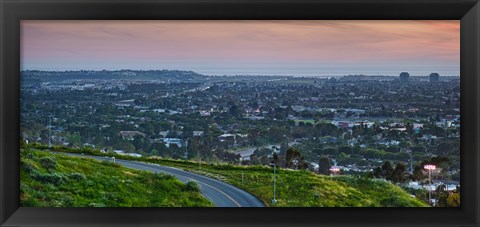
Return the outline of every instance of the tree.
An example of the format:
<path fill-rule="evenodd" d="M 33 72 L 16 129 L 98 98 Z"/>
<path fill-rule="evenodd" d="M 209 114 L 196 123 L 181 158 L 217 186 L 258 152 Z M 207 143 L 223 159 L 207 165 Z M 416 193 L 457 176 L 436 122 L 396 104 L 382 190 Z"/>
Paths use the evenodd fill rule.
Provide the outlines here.
<path fill-rule="evenodd" d="M 407 170 L 405 165 L 401 163 L 398 163 L 394 169 L 389 161 L 385 161 L 381 167 L 377 167 L 372 171 L 372 175 L 376 178 L 383 178 L 391 181 L 395 183 L 403 183 L 407 181 L 408 179 L 408 175 Z"/>
<path fill-rule="evenodd" d="M 331 162 L 331 161 L 328 157 L 324 156 L 320 158 L 319 163 L 319 168 L 318 170 L 319 174 L 328 175 L 330 174 Z"/>
<path fill-rule="evenodd" d="M 420 166 L 415 166 L 413 171 L 412 180 L 416 181 L 420 181 L 425 179 L 427 177 L 423 171 L 422 167 Z"/>
<path fill-rule="evenodd" d="M 288 148 L 288 143 L 285 141 L 284 140 L 281 144 L 280 149 L 280 153 L 285 153 Z"/>
<path fill-rule="evenodd" d="M 235 154 L 230 152 L 226 152 L 222 150 L 217 150 L 215 155 L 220 159 L 230 163 L 239 163 L 240 157 L 242 157 L 238 154 Z"/>
<path fill-rule="evenodd" d="M 323 149 L 322 153 L 328 155 L 337 155 L 337 151 L 338 153 L 337 149 L 335 149 L 331 147 L 326 147 L 328 148 Z"/>
<path fill-rule="evenodd" d="M 425 153 L 425 147 L 423 146 L 415 146 L 412 148 L 412 152 L 415 153 Z"/>
<path fill-rule="evenodd" d="M 383 172 L 381 168 L 382 167 L 376 167 L 375 169 L 374 167 L 373 174 L 372 172 L 373 177 L 378 178 L 383 178 Z"/>
<path fill-rule="evenodd" d="M 339 136 L 341 132 L 334 124 L 328 123 L 320 123 L 315 125 L 315 136 L 318 137 L 331 136 L 335 137 Z"/>
<path fill-rule="evenodd" d="M 383 175 L 387 180 L 391 180 L 391 176 L 392 176 L 394 170 L 390 162 L 391 161 L 385 161 L 383 165 L 381 167 Z"/>
<path fill-rule="evenodd" d="M 403 183 L 408 180 L 407 175 L 406 167 L 404 164 L 400 163 L 398 163 L 392 174 L 391 178 L 393 182 L 398 183 Z"/>
<path fill-rule="evenodd" d="M 135 150 L 135 147 L 129 142 L 125 140 L 124 141 L 120 141 L 122 142 L 118 144 L 115 144 L 115 148 L 122 150 L 124 150 L 126 152 L 130 152 Z"/>
<path fill-rule="evenodd" d="M 159 155 L 159 154 L 158 150 L 154 149 L 153 148 L 150 152 L 150 155 L 155 156 Z"/>
<path fill-rule="evenodd" d="M 138 135 L 136 135 L 131 143 L 132 143 L 132 144 L 135 148 L 135 150 L 140 150 L 145 149 L 145 145 L 147 146 L 149 145 L 144 143 L 146 142 L 142 136 Z"/>
<path fill-rule="evenodd" d="M 263 165 L 269 165 L 269 160 L 268 156 L 264 155 L 265 156 L 261 156 L 260 160 L 260 164 Z"/>
<path fill-rule="evenodd" d="M 438 137 L 444 137 L 445 133 L 445 131 L 440 127 L 436 126 L 432 126 L 429 131 L 432 135 L 434 135 Z"/>
<path fill-rule="evenodd" d="M 446 207 L 448 206 L 447 201 L 449 194 L 447 190 L 446 192 L 446 186 L 444 185 L 439 185 L 436 189 L 436 194 L 437 198 L 436 207 Z"/>
<path fill-rule="evenodd" d="M 238 118 L 240 115 L 240 111 L 238 107 L 235 103 L 231 102 L 233 103 L 230 103 L 229 113 L 234 117 Z"/>
<path fill-rule="evenodd" d="M 260 163 L 260 161 L 257 155 L 253 154 L 251 155 L 250 156 L 250 160 L 252 165 L 259 165 Z"/>
<path fill-rule="evenodd" d="M 74 146 L 80 147 L 79 146 L 81 145 L 81 139 L 80 134 L 76 133 L 72 133 L 74 134 L 68 134 L 66 137 L 67 141 Z"/>
<path fill-rule="evenodd" d="M 282 142 L 284 138 L 283 136 L 285 132 L 280 128 L 276 127 L 271 127 L 268 131 L 268 135 L 270 140 L 276 143 L 277 142 Z"/>
<path fill-rule="evenodd" d="M 272 162 L 273 163 L 277 165 L 279 164 L 279 157 L 277 153 L 273 153 Z"/>
<path fill-rule="evenodd" d="M 437 150 L 437 154 L 441 155 L 446 156 L 450 153 L 453 148 L 454 147 L 450 144 L 452 143 L 445 142 L 443 142 L 437 145 L 437 147 L 436 152 Z"/>
<path fill-rule="evenodd" d="M 460 205 L 460 193 L 457 191 L 450 193 L 447 198 L 447 206 L 450 207 L 459 207 Z"/>
<path fill-rule="evenodd" d="M 339 163 L 346 163 L 346 162 L 349 158 L 350 157 L 346 154 L 342 152 L 338 155 L 337 159 L 336 159 L 339 164 L 340 165 L 344 165 Z"/>
<path fill-rule="evenodd" d="M 343 145 L 338 147 L 338 151 L 339 153 L 352 154 L 352 148 L 350 146 L 346 145 Z"/>
<path fill-rule="evenodd" d="M 286 162 L 286 167 L 289 168 L 295 167 L 299 160 L 301 156 L 301 155 L 298 149 L 290 147 L 290 148 L 287 149 L 286 154 L 285 160 Z"/>
<path fill-rule="evenodd" d="M 387 147 L 385 151 L 387 152 L 394 153 L 398 153 L 400 151 L 399 147 L 394 146 L 390 146 L 388 147 Z"/>
<path fill-rule="evenodd" d="M 300 161 L 298 165 L 298 169 L 304 170 L 309 168 L 310 166 L 311 165 L 307 162 L 303 160 L 303 157 L 301 161 Z"/>

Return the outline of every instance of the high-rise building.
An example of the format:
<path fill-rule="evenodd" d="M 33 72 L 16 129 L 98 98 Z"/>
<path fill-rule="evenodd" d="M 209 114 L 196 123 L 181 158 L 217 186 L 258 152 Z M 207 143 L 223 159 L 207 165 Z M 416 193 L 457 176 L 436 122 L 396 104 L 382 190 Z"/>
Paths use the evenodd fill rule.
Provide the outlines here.
<path fill-rule="evenodd" d="M 439 74 L 437 73 L 431 73 L 429 76 L 430 82 L 438 82 L 439 80 Z"/>
<path fill-rule="evenodd" d="M 410 76 L 408 72 L 401 72 L 400 75 L 400 82 L 408 82 L 410 78 Z"/>

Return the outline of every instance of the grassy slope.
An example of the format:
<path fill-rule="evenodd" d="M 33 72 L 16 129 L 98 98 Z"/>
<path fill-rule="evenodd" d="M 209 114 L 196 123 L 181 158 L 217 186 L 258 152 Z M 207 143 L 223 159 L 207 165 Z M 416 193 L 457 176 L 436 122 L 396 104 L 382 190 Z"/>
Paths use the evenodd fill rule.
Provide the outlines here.
<path fill-rule="evenodd" d="M 167 207 L 177 207 L 214 206 L 211 202 L 202 197 L 197 186 L 190 183 L 184 184 L 173 177 L 162 174 L 157 174 L 129 169 L 118 165 L 86 158 L 72 157 L 54 154 L 42 151 L 33 151 L 29 149 L 21 149 L 21 183 L 20 187 L 21 193 L 20 206 L 50 207 Z"/>
<path fill-rule="evenodd" d="M 308 171 L 296 171 L 281 169 L 277 169 L 277 206 L 286 207 L 424 207 L 428 205 L 423 202 L 412 197 L 399 187 L 388 182 L 378 180 L 347 176 L 338 176 L 332 177 L 315 174 Z M 174 166 L 187 170 L 209 176 L 230 183 L 251 193 L 268 205 L 273 197 L 273 171 L 271 167 L 254 166 L 212 165 L 201 164 L 201 166 L 196 163 L 183 161 L 165 160 L 160 159 L 158 160 L 149 160 L 149 162 L 155 162 L 163 165 Z"/>
<path fill-rule="evenodd" d="M 401 188 L 388 182 L 374 179 L 359 178 L 350 176 L 340 176 L 332 177 L 315 174 L 308 171 L 294 171 L 282 169 L 277 169 L 277 198 L 278 202 L 276 206 L 287 207 L 426 207 L 428 205 L 421 201 L 412 197 Z M 192 161 L 174 160 L 157 158 L 153 157 L 149 158 L 137 158 L 112 154 L 104 154 L 94 150 L 84 149 L 75 149 L 63 147 L 52 147 L 52 150 L 62 152 L 83 153 L 95 155 L 100 155 L 115 156 L 118 158 L 148 162 L 168 166 L 177 167 L 189 171 L 201 174 L 224 181 L 243 189 L 254 195 L 270 207 L 273 196 L 273 171 L 271 167 L 265 166 L 242 166 L 223 164 L 208 164 L 202 163 L 201 166 L 197 163 Z M 47 149 L 46 145 L 34 145 L 39 149 Z"/>

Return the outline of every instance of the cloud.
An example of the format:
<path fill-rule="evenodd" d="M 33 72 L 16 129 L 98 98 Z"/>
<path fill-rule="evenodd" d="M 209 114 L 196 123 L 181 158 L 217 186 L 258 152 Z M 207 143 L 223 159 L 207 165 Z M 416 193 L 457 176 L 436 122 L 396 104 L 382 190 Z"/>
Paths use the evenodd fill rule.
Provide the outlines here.
<path fill-rule="evenodd" d="M 172 65 L 182 65 L 186 68 L 191 65 L 215 67 L 215 63 L 226 65 L 253 65 L 258 64 L 302 66 L 335 65 L 346 67 L 360 65 L 382 66 L 415 65 L 444 66 L 459 67 L 460 21 L 237 21 L 48 21 L 21 21 L 21 51 L 23 68 L 35 62 L 56 65 L 74 61 L 87 68 L 91 65 L 105 64 L 118 65 L 114 62 L 128 62 L 130 66 L 139 65 L 145 68 L 145 62 L 166 62 Z M 153 69 L 157 64 L 151 63 Z"/>

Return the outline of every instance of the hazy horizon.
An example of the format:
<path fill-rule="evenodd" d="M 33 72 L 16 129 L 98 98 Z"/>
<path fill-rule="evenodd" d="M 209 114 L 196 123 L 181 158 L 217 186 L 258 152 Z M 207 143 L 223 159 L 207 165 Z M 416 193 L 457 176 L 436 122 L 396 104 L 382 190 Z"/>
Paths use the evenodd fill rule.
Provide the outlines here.
<path fill-rule="evenodd" d="M 130 69 L 124 68 L 126 69 L 71 69 L 51 70 L 29 69 L 23 69 L 20 71 L 34 71 L 57 72 L 80 71 L 100 71 L 104 70 L 109 71 L 156 71 L 167 70 L 192 71 L 200 74 L 206 76 L 281 76 L 304 77 L 338 77 L 355 75 L 370 76 L 386 76 L 395 77 L 399 76 L 400 72 L 405 72 L 403 71 L 388 71 L 380 72 L 362 73 L 358 73 L 358 71 L 354 71 L 342 73 L 341 72 L 329 73 L 311 73 L 307 72 L 299 73 L 285 73 L 287 72 L 279 73 L 265 73 L 242 71 L 238 71 L 240 73 L 234 73 L 237 72 L 232 70 L 231 74 L 227 72 L 224 73 L 220 72 L 209 74 L 200 73 L 193 70 L 185 69 Z M 416 73 L 408 72 L 410 76 L 417 77 L 422 77 L 429 76 L 430 73 L 439 72 L 437 71 L 422 71 L 425 73 Z M 449 74 L 440 74 L 441 77 L 458 77 L 461 75 Z"/>
<path fill-rule="evenodd" d="M 21 70 L 61 71 L 70 70 L 119 70 L 123 69 L 142 70 L 156 69 L 181 70 L 189 70 L 205 75 L 270 75 L 315 76 L 352 75 L 357 74 L 398 76 L 400 72 L 407 71 L 413 76 L 425 76 L 435 71 L 442 76 L 460 76 L 460 24 L 458 20 L 452 21 L 439 20 L 433 21 L 356 21 L 325 20 L 309 21 L 175 21 L 62 21 L 22 20 L 21 25 Z"/>

